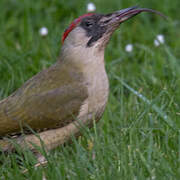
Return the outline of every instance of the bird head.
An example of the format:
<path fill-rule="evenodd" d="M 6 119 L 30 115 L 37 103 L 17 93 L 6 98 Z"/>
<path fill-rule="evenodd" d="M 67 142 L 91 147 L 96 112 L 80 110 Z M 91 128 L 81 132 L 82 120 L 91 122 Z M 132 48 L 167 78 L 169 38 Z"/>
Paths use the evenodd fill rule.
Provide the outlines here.
<path fill-rule="evenodd" d="M 151 9 L 134 7 L 130 7 L 130 8 L 123 9 L 109 14 L 103 14 L 89 13 L 79 17 L 79 18 L 75 19 L 71 24 L 64 32 L 62 39 L 63 46 L 74 48 L 78 49 L 79 48 L 85 52 L 86 51 L 90 52 L 99 51 L 103 51 L 104 53 L 104 49 L 109 41 L 110 38 L 113 32 L 118 28 L 120 24 L 133 17 L 142 12 L 152 12 L 164 17 L 164 15 L 157 11 Z"/>

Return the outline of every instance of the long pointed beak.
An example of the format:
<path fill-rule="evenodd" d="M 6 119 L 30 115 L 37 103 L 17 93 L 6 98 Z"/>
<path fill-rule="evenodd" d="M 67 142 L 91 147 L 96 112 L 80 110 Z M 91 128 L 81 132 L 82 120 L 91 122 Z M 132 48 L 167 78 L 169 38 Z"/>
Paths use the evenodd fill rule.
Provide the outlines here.
<path fill-rule="evenodd" d="M 158 11 L 146 8 L 138 8 L 137 6 L 133 6 L 135 7 L 132 7 L 120 10 L 110 14 L 105 15 L 106 19 L 107 17 L 106 21 L 104 21 L 105 24 L 103 25 L 107 24 L 106 25 L 110 24 L 108 25 L 116 26 L 129 19 L 133 17 L 142 12 L 149 12 L 154 13 L 161 16 L 165 18 L 167 18 L 166 16 L 159 12 Z"/>

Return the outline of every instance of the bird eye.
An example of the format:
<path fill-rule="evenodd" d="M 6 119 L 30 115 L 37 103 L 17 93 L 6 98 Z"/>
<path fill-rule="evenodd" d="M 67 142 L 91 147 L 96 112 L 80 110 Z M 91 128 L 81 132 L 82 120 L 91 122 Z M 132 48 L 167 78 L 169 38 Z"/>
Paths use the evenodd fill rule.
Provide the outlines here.
<path fill-rule="evenodd" d="M 86 21 L 85 23 L 86 27 L 92 27 L 93 23 L 89 21 Z"/>

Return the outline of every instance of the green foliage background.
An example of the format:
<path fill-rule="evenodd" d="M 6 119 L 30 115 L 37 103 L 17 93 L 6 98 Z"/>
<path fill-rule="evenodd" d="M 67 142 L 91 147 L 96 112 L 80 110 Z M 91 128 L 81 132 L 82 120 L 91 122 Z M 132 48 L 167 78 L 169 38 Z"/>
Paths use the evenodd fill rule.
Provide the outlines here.
<path fill-rule="evenodd" d="M 24 152 L 19 149 L 19 154 L 0 155 L 1 166 L 0 171 L 0 179 L 42 179 L 43 174 L 49 179 L 153 179 L 180 179 L 180 105 L 180 15 L 179 10 L 180 4 L 180 0 L 150 0 L 141 0 L 137 1 L 133 0 L 94 0 L 97 13 L 107 13 L 132 6 L 137 5 L 143 7 L 155 9 L 163 13 L 169 17 L 167 21 L 154 14 L 144 13 L 121 25 L 119 29 L 113 36 L 106 50 L 106 67 L 110 82 L 110 91 L 109 101 L 104 115 L 100 122 L 90 130 L 85 128 L 82 137 L 76 140 L 74 139 L 72 144 L 68 144 L 53 151 L 45 155 L 48 160 L 47 166 L 35 168 L 36 159 L 31 152 Z M 74 18 L 86 13 L 86 6 L 89 1 L 41 0 L 0 0 L 0 98 L 3 99 L 9 95 L 19 87 L 27 80 L 38 72 L 54 63 L 58 57 L 61 45 L 61 36 L 64 30 Z M 157 47 L 154 46 L 154 40 L 158 34 L 163 34 L 165 38 L 165 43 Z M 44 26 L 50 31 L 46 37 L 39 36 L 39 29 Z M 131 43 L 134 47 L 133 52 L 129 53 L 125 51 L 125 45 Z M 22 174 L 23 167 L 29 170 L 26 174 Z"/>

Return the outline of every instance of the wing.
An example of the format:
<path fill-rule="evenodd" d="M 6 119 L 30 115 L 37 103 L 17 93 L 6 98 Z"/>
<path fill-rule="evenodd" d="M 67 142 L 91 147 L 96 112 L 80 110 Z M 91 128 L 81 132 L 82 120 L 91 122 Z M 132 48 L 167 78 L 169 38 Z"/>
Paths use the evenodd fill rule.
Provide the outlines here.
<path fill-rule="evenodd" d="M 82 74 L 81 74 L 74 70 L 67 71 L 62 65 L 61 69 L 54 66 L 38 74 L 28 81 L 18 90 L 9 97 L 1 102 L 0 103 L 0 135 L 3 135 L 15 132 L 19 132 L 22 127 L 29 125 L 33 129 L 42 131 L 44 128 L 48 128 L 62 127 L 70 122 L 72 122 L 77 116 L 81 107 L 88 96 L 87 86 L 84 82 Z"/>

